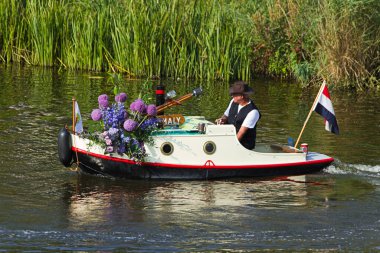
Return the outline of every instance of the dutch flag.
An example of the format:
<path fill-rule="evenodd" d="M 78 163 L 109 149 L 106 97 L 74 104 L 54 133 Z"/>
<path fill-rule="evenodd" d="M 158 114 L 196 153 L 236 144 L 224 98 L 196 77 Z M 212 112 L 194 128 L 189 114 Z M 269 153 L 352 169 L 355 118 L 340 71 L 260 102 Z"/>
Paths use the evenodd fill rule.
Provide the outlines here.
<path fill-rule="evenodd" d="M 319 114 L 324 117 L 325 121 L 325 128 L 326 130 L 336 134 L 339 134 L 339 129 L 332 103 L 331 101 L 329 92 L 325 81 L 324 81 L 322 85 L 321 90 L 318 96 L 320 96 L 316 99 L 316 103 L 312 109 Z"/>

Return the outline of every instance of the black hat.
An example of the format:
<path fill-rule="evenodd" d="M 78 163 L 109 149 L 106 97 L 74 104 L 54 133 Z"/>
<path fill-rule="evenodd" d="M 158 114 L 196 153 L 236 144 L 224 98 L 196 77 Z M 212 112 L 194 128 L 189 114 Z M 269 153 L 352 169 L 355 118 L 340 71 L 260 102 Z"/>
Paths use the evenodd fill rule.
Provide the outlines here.
<path fill-rule="evenodd" d="M 246 95 L 254 93 L 252 88 L 248 86 L 248 84 L 243 81 L 237 81 L 231 86 L 229 91 L 230 95 L 235 94 L 246 94 Z"/>

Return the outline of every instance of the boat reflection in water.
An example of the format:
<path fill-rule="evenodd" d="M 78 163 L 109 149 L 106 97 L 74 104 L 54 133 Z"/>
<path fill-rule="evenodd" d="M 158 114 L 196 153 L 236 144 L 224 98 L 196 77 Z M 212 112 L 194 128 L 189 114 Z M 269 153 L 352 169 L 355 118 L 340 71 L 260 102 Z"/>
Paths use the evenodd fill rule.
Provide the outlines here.
<path fill-rule="evenodd" d="M 197 216 L 214 214 L 218 212 L 234 214 L 236 208 L 242 208 L 253 211 L 257 209 L 277 209 L 312 205 L 316 197 L 309 199 L 309 188 L 321 187 L 325 189 L 318 194 L 325 194 L 329 187 L 326 183 L 307 182 L 307 176 L 283 177 L 265 181 L 251 180 L 240 181 L 236 180 L 220 181 L 140 181 L 110 180 L 102 178 L 83 176 L 79 176 L 76 183 L 69 186 L 66 202 L 68 206 L 68 218 L 72 228 L 81 228 L 85 226 L 117 225 L 144 222 L 152 220 L 167 220 L 180 223 L 189 218 L 193 220 Z M 319 204 L 324 203 L 326 196 L 317 196 Z M 313 180 L 319 180 L 318 176 L 312 175 Z"/>

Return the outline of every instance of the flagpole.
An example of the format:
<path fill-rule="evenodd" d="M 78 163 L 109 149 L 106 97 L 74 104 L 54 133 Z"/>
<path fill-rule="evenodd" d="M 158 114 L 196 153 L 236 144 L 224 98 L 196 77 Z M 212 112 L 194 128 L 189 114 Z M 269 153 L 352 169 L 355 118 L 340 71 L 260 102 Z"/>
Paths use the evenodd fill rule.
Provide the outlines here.
<path fill-rule="evenodd" d="M 317 99 L 318 99 L 323 90 L 323 88 L 325 84 L 325 80 L 324 80 L 316 97 L 311 108 L 307 117 L 305 121 L 302 129 L 297 139 L 295 146 L 294 147 L 296 151 L 297 147 L 297 146 L 299 142 L 304 130 L 309 119 L 313 111 L 313 109 L 316 103 L 317 103 Z"/>
<path fill-rule="evenodd" d="M 76 100 L 73 96 L 72 101 L 72 129 L 74 136 L 75 134 L 75 102 Z"/>
<path fill-rule="evenodd" d="M 76 100 L 74 96 L 72 99 L 72 127 L 73 135 L 74 135 L 72 139 L 74 143 L 75 151 L 77 161 L 76 162 L 76 169 L 75 167 L 74 171 L 78 171 L 79 165 L 79 161 L 78 152 L 75 139 L 76 140 L 75 136 L 76 130 L 75 131 L 76 119 L 76 115 L 75 108 Z"/>

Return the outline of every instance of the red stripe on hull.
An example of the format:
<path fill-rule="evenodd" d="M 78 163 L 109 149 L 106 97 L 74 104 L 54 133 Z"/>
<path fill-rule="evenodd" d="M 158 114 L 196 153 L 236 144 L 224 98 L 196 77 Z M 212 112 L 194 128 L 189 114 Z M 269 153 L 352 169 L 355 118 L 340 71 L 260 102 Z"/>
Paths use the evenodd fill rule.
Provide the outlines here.
<path fill-rule="evenodd" d="M 334 158 L 331 157 L 323 159 L 306 161 L 300 162 L 289 163 L 273 164 L 264 164 L 240 165 L 242 166 L 232 165 L 225 166 L 217 165 L 213 166 L 201 165 L 195 165 L 173 164 L 162 163 L 150 162 L 146 162 L 138 163 L 132 160 L 119 158 L 88 152 L 84 150 L 73 147 L 72 148 L 73 151 L 94 157 L 102 159 L 107 160 L 129 164 L 134 164 L 144 166 L 149 166 L 170 168 L 183 169 L 219 169 L 221 170 L 226 169 L 230 170 L 233 169 L 239 170 L 244 169 L 270 169 L 274 167 L 279 168 L 285 168 L 295 166 L 305 166 L 317 164 L 328 164 L 333 162 Z"/>

